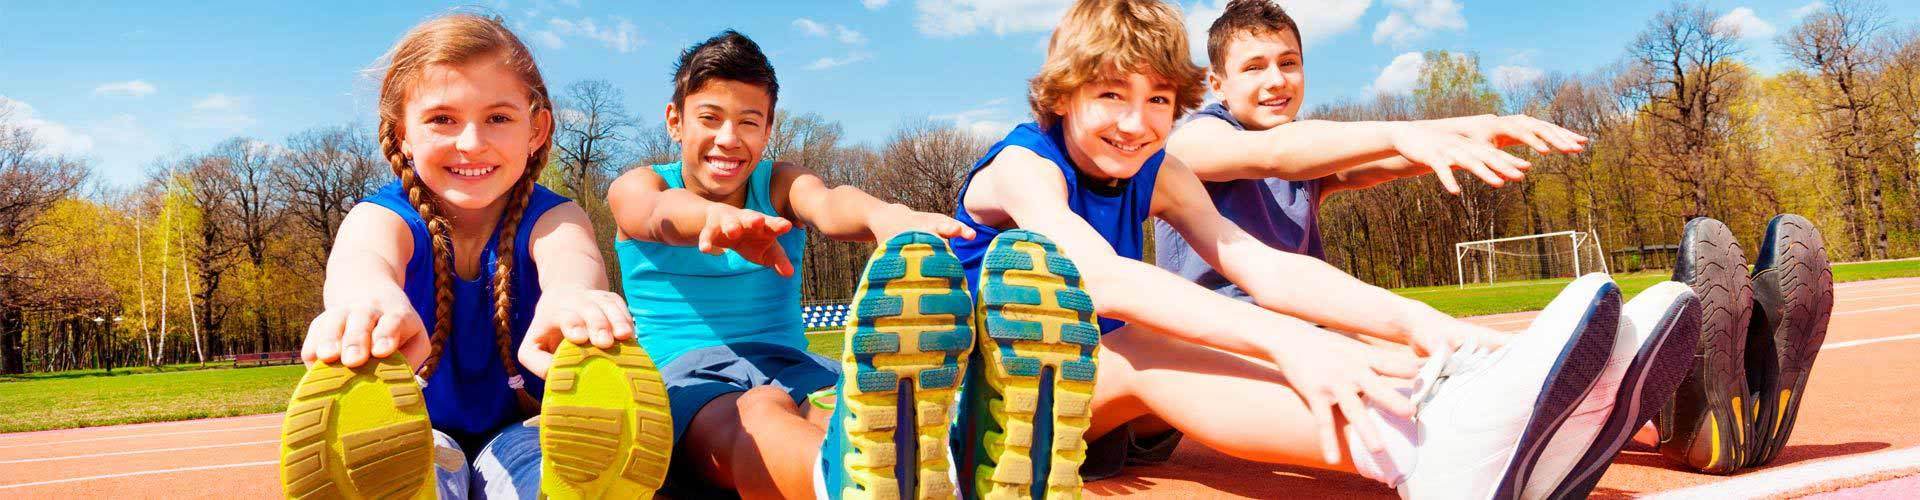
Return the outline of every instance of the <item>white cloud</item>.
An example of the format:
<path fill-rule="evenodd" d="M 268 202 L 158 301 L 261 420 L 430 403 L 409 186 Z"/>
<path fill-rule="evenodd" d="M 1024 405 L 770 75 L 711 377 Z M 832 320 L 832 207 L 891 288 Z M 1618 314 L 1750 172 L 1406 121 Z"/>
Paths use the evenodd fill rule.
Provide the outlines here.
<path fill-rule="evenodd" d="M 958 128 L 982 139 L 989 140 L 997 140 L 1005 136 L 1018 123 L 1014 118 L 1008 118 L 1009 114 L 1000 107 L 1007 102 L 1007 98 L 997 98 L 982 104 L 975 108 L 954 113 L 930 116 L 929 119 L 940 122 L 949 122 Z"/>
<path fill-rule="evenodd" d="M 791 24 L 809 36 L 825 36 L 829 33 L 827 26 L 807 18 L 798 18 Z"/>
<path fill-rule="evenodd" d="M 1503 65 L 1495 68 L 1492 73 L 1492 80 L 1496 87 L 1506 89 L 1517 88 L 1541 79 L 1544 75 L 1544 70 L 1529 66 Z"/>
<path fill-rule="evenodd" d="M 258 121 L 250 115 L 250 99 L 232 96 L 221 93 L 214 93 L 194 102 L 189 113 L 183 118 L 183 124 L 190 128 L 227 130 L 236 132 L 253 125 Z"/>
<path fill-rule="evenodd" d="M 1813 14 L 1828 7 L 1823 1 L 1816 0 L 1790 11 L 1791 18 L 1797 21 Z"/>
<path fill-rule="evenodd" d="M 1372 0 L 1276 0 L 1300 26 L 1300 35 L 1304 45 L 1311 46 L 1316 42 L 1352 30 L 1371 5 Z M 1202 0 L 1182 5 L 1188 30 L 1191 50 L 1196 60 L 1204 61 L 1208 30 L 1212 24 L 1223 12 L 1228 0 Z"/>
<path fill-rule="evenodd" d="M 1759 18 L 1751 8 L 1745 7 L 1740 7 L 1734 9 L 1713 22 L 1712 28 L 1717 31 L 1731 34 L 1743 39 L 1754 40 L 1764 40 L 1773 37 L 1777 31 L 1774 26 Z"/>
<path fill-rule="evenodd" d="M 914 25 L 921 33 L 936 37 L 952 37 L 968 35 L 984 30 L 998 35 L 1048 30 L 1056 25 L 1070 3 L 1068 0 L 917 0 L 916 7 L 918 15 Z"/>
<path fill-rule="evenodd" d="M 847 65 L 866 60 L 871 56 L 868 53 L 856 51 L 839 58 L 829 57 L 823 57 L 816 60 L 806 66 L 805 69 L 812 70 L 824 70 Z"/>
<path fill-rule="evenodd" d="M 1392 10 L 1386 18 L 1376 24 L 1372 37 L 1374 44 L 1390 44 L 1396 47 L 1406 46 L 1434 32 L 1443 30 L 1458 31 L 1466 29 L 1467 24 L 1462 13 L 1463 6 L 1453 0 L 1385 0 Z"/>
<path fill-rule="evenodd" d="M 1420 52 L 1407 52 L 1395 57 L 1367 89 L 1365 93 L 1370 94 L 1403 94 L 1410 93 L 1419 80 L 1420 75 L 1426 64 L 1424 57 Z"/>
<path fill-rule="evenodd" d="M 638 34 L 637 28 L 631 21 L 616 17 L 611 20 L 609 25 L 603 26 L 597 21 L 591 18 L 572 20 L 556 18 L 549 19 L 548 25 L 551 32 L 559 36 L 576 36 L 596 41 L 621 53 L 628 53 L 645 42 Z"/>
<path fill-rule="evenodd" d="M 99 85 L 92 91 L 95 96 L 107 96 L 140 98 L 154 93 L 158 90 L 151 84 L 142 80 L 130 80 L 132 81 L 116 82 Z"/>
<path fill-rule="evenodd" d="M 802 31 L 805 35 L 813 37 L 830 37 L 842 43 L 853 45 L 863 44 L 868 40 L 862 33 L 839 24 L 829 25 L 806 18 L 799 18 L 793 21 L 792 25 Z"/>
<path fill-rule="evenodd" d="M 63 124 L 46 120 L 38 115 L 37 111 L 30 105 L 24 102 L 0 96 L 0 115 L 6 118 L 0 125 L 15 127 L 31 131 L 35 140 L 42 146 L 41 150 L 44 154 L 81 156 L 91 152 L 94 146 L 94 139 L 88 135 L 74 130 Z"/>
<path fill-rule="evenodd" d="M 869 10 L 876 10 L 886 6 L 889 2 L 889 0 L 861 0 L 862 5 Z"/>
<path fill-rule="evenodd" d="M 564 40 L 557 34 L 552 31 L 546 30 L 541 30 L 533 33 L 533 37 L 536 42 L 545 47 L 553 49 L 563 49 L 567 46 Z"/>

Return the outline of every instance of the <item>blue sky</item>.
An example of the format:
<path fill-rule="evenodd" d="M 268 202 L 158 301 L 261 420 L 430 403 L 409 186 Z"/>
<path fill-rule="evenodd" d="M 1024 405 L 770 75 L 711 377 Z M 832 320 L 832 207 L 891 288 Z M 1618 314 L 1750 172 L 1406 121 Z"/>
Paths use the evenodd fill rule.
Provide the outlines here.
<path fill-rule="evenodd" d="M 819 113 L 842 124 L 852 142 L 880 143 L 903 121 L 932 118 L 994 135 L 1027 118 L 1023 85 L 1042 60 L 1044 40 L 1066 0 L 914 0 L 631 2 L 591 0 L 512 0 L 459 3 L 354 1 L 299 3 L 214 1 L 166 6 L 144 2 L 106 5 L 3 0 L 0 11 L 0 99 L 57 152 L 91 158 L 101 180 L 124 187 L 138 182 L 155 159 L 204 149 L 238 134 L 275 142 L 306 128 L 351 123 L 372 127 L 375 82 L 361 73 L 410 25 L 454 7 L 474 4 L 502 15 L 533 48 L 552 90 L 582 79 L 606 79 L 624 90 L 629 109 L 648 123 L 658 123 L 670 92 L 670 68 L 677 51 L 724 28 L 736 28 L 761 42 L 781 75 L 783 111 Z M 1477 51 L 1486 71 L 1505 79 L 1522 80 L 1548 71 L 1581 72 L 1612 63 L 1665 1 L 1627 0 L 1560 5 L 1511 0 L 1284 0 L 1307 36 L 1308 105 L 1402 89 L 1419 68 L 1419 50 Z M 1711 3 L 1747 35 L 1747 58 L 1765 73 L 1785 66 L 1769 35 L 1791 26 L 1812 0 L 1738 0 Z M 1225 0 L 1183 0 L 1191 32 L 1201 36 Z M 1887 11 L 1902 25 L 1920 18 L 1920 6 L 1891 1 Z"/>

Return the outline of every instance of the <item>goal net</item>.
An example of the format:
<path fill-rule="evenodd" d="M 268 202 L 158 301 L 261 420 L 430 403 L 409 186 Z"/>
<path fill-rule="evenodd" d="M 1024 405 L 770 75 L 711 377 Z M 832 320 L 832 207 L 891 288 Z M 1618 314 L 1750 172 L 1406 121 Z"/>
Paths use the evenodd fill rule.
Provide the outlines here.
<path fill-rule="evenodd" d="M 1592 272 L 1609 272 L 1604 252 L 1597 237 L 1591 231 L 1562 231 L 1556 232 L 1456 243 L 1455 248 L 1459 285 L 1463 287 L 1468 283 L 1491 283 L 1556 278 L 1569 278 Z"/>

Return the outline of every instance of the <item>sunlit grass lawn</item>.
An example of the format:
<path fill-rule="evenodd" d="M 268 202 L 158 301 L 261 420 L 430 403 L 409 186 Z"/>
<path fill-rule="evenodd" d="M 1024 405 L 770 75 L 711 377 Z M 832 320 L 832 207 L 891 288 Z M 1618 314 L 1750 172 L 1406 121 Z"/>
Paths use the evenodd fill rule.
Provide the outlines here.
<path fill-rule="evenodd" d="M 299 365 L 247 368 L 215 368 L 141 373 L 109 376 L 98 373 L 65 372 L 0 382 L 0 432 L 13 432 L 258 414 L 282 411 L 305 368 Z"/>
<path fill-rule="evenodd" d="M 282 412 L 288 397 L 304 370 L 300 365 L 234 369 L 222 367 L 198 369 L 198 365 L 172 365 L 157 373 L 148 367 L 117 369 L 110 375 L 99 369 L 0 377 L 0 432 L 11 432 Z M 1393 292 L 1425 302 L 1455 317 L 1535 310 L 1545 306 L 1571 279 L 1563 278 L 1469 286 L 1440 286 L 1397 289 Z M 1834 265 L 1836 282 L 1920 276 L 1920 259 Z M 840 329 L 821 329 L 808 332 L 809 350 L 837 358 L 843 341 Z M 1615 275 L 1624 293 L 1629 297 L 1667 278 L 1665 271 Z"/>

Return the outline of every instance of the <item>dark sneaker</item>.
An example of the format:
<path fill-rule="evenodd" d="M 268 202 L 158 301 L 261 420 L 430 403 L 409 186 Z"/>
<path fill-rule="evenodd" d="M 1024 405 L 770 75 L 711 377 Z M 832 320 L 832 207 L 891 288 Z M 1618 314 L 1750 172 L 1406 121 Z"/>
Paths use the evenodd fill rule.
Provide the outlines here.
<path fill-rule="evenodd" d="M 1713 474 L 1729 474 L 1743 466 L 1751 428 L 1752 408 L 1743 364 L 1753 295 L 1745 259 L 1736 240 L 1725 224 L 1711 218 L 1697 218 L 1687 223 L 1676 258 L 1676 266 L 1672 280 L 1690 285 L 1701 304 L 1701 322 L 1697 347 L 1691 366 L 1669 404 L 1655 420 L 1662 455 L 1694 469 Z"/>
<path fill-rule="evenodd" d="M 1753 438 L 1745 461 L 1748 466 L 1765 464 L 1773 459 L 1788 440 L 1807 381 L 1826 334 L 1834 300 L 1832 275 L 1821 235 L 1811 222 L 1798 215 L 1786 214 L 1774 217 L 1769 223 L 1752 276 L 1754 313 L 1746 358 L 1747 379 L 1757 411 L 1753 412 Z"/>

